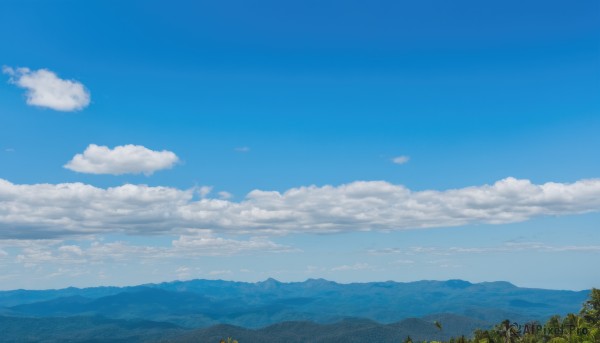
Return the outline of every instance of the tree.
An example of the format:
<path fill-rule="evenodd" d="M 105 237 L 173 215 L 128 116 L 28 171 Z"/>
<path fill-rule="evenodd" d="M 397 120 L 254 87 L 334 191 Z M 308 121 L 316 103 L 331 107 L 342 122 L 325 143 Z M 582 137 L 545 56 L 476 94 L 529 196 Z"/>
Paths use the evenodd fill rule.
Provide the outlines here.
<path fill-rule="evenodd" d="M 561 337 L 563 333 L 561 329 L 562 329 L 561 324 L 561 319 L 559 315 L 553 315 L 553 316 L 549 318 L 545 325 L 546 330 L 545 335 L 546 339 L 551 339 L 555 337 Z"/>
<path fill-rule="evenodd" d="M 586 321 L 596 327 L 600 326 L 600 289 L 592 288 L 589 299 L 584 303 L 580 313 Z"/>
<path fill-rule="evenodd" d="M 476 329 L 473 334 L 474 338 L 473 337 L 473 342 L 480 343 L 490 343 L 498 341 L 495 339 L 497 335 L 496 330 L 488 330 Z"/>
<path fill-rule="evenodd" d="M 520 337 L 520 335 L 517 329 L 513 324 L 512 326 L 509 320 L 505 320 L 499 325 L 498 330 L 498 332 L 500 335 L 504 343 L 513 343 L 518 341 Z"/>

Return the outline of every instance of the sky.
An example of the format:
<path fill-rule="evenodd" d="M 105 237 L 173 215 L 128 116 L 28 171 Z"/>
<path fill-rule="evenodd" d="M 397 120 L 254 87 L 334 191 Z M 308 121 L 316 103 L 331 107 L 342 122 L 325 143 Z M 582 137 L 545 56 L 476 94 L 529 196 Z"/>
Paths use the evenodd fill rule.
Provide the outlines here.
<path fill-rule="evenodd" d="M 0 5 L 0 289 L 37 289 L 138 284 L 200 278 L 256 282 L 272 277 L 284 282 L 320 278 L 341 282 L 400 281 L 463 279 L 473 282 L 504 280 L 523 287 L 582 290 L 600 286 L 600 274 L 593 270 L 600 258 L 600 4 L 596 1 L 411 1 L 209 1 L 5 0 Z"/>

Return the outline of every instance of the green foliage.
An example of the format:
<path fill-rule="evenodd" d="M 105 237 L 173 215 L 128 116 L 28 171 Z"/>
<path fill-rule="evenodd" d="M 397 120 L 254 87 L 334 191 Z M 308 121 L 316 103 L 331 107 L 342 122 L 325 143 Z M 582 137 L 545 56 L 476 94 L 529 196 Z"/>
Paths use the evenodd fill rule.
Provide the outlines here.
<path fill-rule="evenodd" d="M 511 324 L 509 320 L 504 320 L 502 323 L 496 326 L 496 333 L 495 338 L 499 338 L 502 342 L 509 343 L 513 343 L 518 342 L 520 338 L 520 334 L 516 327 Z"/>
<path fill-rule="evenodd" d="M 587 322 L 597 327 L 600 325 L 600 289 L 593 288 L 590 295 L 590 298 L 584 303 L 580 313 Z"/>

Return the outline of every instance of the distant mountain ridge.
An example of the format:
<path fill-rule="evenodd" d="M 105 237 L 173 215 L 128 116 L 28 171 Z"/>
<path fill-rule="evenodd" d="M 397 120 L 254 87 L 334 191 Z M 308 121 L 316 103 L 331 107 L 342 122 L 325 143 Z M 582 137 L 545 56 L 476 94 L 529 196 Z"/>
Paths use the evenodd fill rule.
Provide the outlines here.
<path fill-rule="evenodd" d="M 555 314 L 564 315 L 578 310 L 590 291 L 567 291 L 521 288 L 506 282 L 494 282 L 472 283 L 463 280 L 399 282 L 392 281 L 342 284 L 322 279 L 310 279 L 303 282 L 282 283 L 272 278 L 261 282 L 252 283 L 217 280 L 200 280 L 180 281 L 125 287 L 70 288 L 59 290 L 31 291 L 21 290 L 0 292 L 0 315 L 16 317 L 44 317 L 99 316 L 114 319 L 160 321 L 188 328 L 201 328 L 219 324 L 227 324 L 256 329 L 287 321 L 309 321 L 322 324 L 334 323 L 349 317 L 360 317 L 384 324 L 397 322 L 407 318 L 424 317 L 441 313 L 450 313 L 489 323 L 495 323 L 507 318 L 516 321 L 544 320 Z"/>

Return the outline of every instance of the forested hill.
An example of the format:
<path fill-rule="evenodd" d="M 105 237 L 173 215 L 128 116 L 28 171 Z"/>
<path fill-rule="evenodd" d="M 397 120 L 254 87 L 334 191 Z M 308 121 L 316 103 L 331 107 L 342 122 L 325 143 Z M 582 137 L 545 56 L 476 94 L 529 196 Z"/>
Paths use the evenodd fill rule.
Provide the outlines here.
<path fill-rule="evenodd" d="M 286 321 L 308 321 L 325 324 L 338 322 L 344 318 L 357 317 L 385 324 L 397 322 L 407 318 L 416 318 L 442 313 L 454 314 L 489 323 L 495 323 L 508 318 L 514 321 L 544 320 L 555 314 L 577 313 L 590 291 L 567 291 L 521 288 L 506 282 L 471 283 L 459 280 L 439 281 L 421 281 L 405 283 L 391 282 L 380 282 L 341 284 L 321 279 L 310 279 L 304 282 L 284 283 L 271 279 L 262 282 L 250 283 L 215 280 L 195 280 L 143 285 L 131 287 L 70 288 L 58 290 L 33 291 L 21 290 L 0 292 L 0 314 L 5 316 L 35 317 L 100 316 L 113 319 L 142 320 L 164 322 L 187 328 L 204 328 L 219 324 L 228 324 L 248 328 L 260 328 Z"/>

